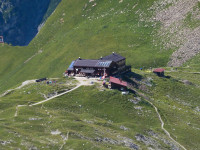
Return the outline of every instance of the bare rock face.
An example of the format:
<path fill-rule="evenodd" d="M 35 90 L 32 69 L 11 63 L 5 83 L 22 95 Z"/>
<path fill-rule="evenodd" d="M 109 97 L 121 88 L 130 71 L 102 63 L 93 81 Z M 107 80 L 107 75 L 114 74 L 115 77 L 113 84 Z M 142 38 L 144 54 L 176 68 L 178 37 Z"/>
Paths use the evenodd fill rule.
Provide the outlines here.
<path fill-rule="evenodd" d="M 187 14 L 187 13 L 191 11 L 198 1 L 199 0 L 180 0 L 176 1 L 170 1 L 172 2 L 167 4 L 171 4 L 173 5 L 165 9 L 160 11 L 160 12 L 156 14 L 156 20 L 161 21 L 163 23 L 164 27 L 168 27 L 175 22 L 178 22 L 183 20 Z"/>
<path fill-rule="evenodd" d="M 200 52 L 200 1 L 198 0 L 156 0 L 153 4 L 148 10 L 149 14 L 152 14 L 151 18 L 143 12 L 139 11 L 140 21 L 150 22 L 154 24 L 155 27 L 157 25 L 161 28 L 158 30 L 156 29 L 154 33 L 152 33 L 153 38 L 153 42 L 155 46 L 159 46 L 161 51 L 164 50 L 175 50 L 171 57 L 168 63 L 168 66 L 172 66 L 177 67 L 182 65 Z"/>
<path fill-rule="evenodd" d="M 189 35 L 187 35 L 187 39 L 185 43 L 176 51 L 172 54 L 170 62 L 167 64 L 170 66 L 177 66 L 177 67 L 182 65 L 184 63 L 189 60 L 193 57 L 197 55 L 200 51 L 200 27 L 196 28 L 195 30 L 191 31 Z"/>
<path fill-rule="evenodd" d="M 200 15 L 200 11 L 198 7 L 198 0 L 176 0 L 178 1 L 171 2 L 171 6 L 168 7 L 163 10 L 157 12 L 155 19 L 156 20 L 161 22 L 162 24 L 161 31 L 160 29 L 159 35 L 163 40 L 163 44 L 166 49 L 177 49 L 172 55 L 170 60 L 168 64 L 168 66 L 173 66 L 177 67 L 180 66 L 193 57 L 197 55 L 200 51 L 200 25 L 196 25 L 194 28 L 187 26 L 186 20 L 189 15 L 191 16 L 189 17 L 195 19 L 193 20 L 198 20 L 198 16 Z"/>
<path fill-rule="evenodd" d="M 16 45 L 24 46 L 29 44 L 29 43 L 38 32 L 38 28 L 40 24 L 44 21 L 44 17 L 46 14 L 49 8 L 52 1 L 54 2 L 55 1 L 60 2 L 60 0 L 9 0 L 1 0 L 0 3 L 0 35 L 4 35 L 4 41 L 15 46 Z"/>

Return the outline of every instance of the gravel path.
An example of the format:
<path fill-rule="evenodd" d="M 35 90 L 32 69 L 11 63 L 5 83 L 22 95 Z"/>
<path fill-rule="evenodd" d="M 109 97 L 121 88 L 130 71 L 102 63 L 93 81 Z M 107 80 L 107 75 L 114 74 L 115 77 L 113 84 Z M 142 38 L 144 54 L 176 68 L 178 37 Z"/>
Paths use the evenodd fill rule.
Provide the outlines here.
<path fill-rule="evenodd" d="M 158 113 L 158 109 L 150 100 L 150 98 L 149 98 L 142 93 L 141 93 L 134 89 L 135 92 L 139 94 L 139 95 L 145 99 L 145 101 L 146 101 L 153 106 L 156 112 L 161 123 L 161 128 L 170 139 L 180 147 L 184 150 L 188 150 L 186 148 L 174 139 L 172 138 L 170 133 L 164 128 L 165 123 L 164 122 L 162 119 L 162 118 L 159 112 Z"/>
<path fill-rule="evenodd" d="M 35 83 L 35 80 L 28 80 L 26 81 L 25 81 L 18 87 L 17 88 L 8 90 L 1 95 L 0 94 L 0 98 L 6 95 L 10 92 L 15 90 L 20 89 L 29 84 Z"/>
<path fill-rule="evenodd" d="M 16 107 L 16 111 L 14 116 L 17 117 L 18 115 L 18 111 L 20 107 L 34 106 L 39 105 L 46 102 L 58 97 L 59 97 L 66 94 L 75 90 L 81 86 L 83 85 L 81 84 L 78 85 L 74 88 L 68 91 L 62 93 L 54 96 L 52 97 L 39 102 L 31 105 L 19 105 Z"/>
<path fill-rule="evenodd" d="M 53 99 L 61 96 L 73 91 L 77 89 L 81 86 L 87 86 L 94 85 L 91 83 L 94 83 L 101 82 L 96 79 L 98 78 L 90 78 L 88 79 L 84 77 L 75 77 L 78 82 L 79 80 L 79 84 L 77 86 L 70 90 L 54 96 L 50 98 L 44 100 L 30 105 L 19 105 L 16 107 L 16 111 L 14 116 L 17 117 L 18 115 L 18 111 L 20 107 L 34 106 L 42 104 Z M 9 92 L 13 90 L 19 89 L 25 86 L 26 85 L 30 84 L 35 82 L 35 80 L 31 80 L 23 82 L 21 86 L 17 87 L 16 89 L 8 90 Z"/>
<path fill-rule="evenodd" d="M 73 91 L 77 89 L 81 86 L 86 85 L 84 86 L 94 85 L 90 83 L 93 82 L 99 83 L 98 82 L 100 83 L 100 81 L 99 81 L 95 78 L 90 78 L 88 79 L 84 77 L 75 77 L 79 82 L 79 84 L 77 86 L 70 90 L 65 92 L 52 97 L 39 102 L 31 105 L 18 105 L 16 108 L 16 112 L 14 116 L 17 117 L 18 115 L 18 111 L 20 107 L 34 106 L 39 105 L 46 102 L 58 97 L 59 97 Z M 160 112 L 159 114 L 158 109 L 150 100 L 150 98 L 149 98 L 142 93 L 138 92 L 135 88 L 134 91 L 144 98 L 147 102 L 153 106 L 156 112 L 161 123 L 161 128 L 165 133 L 172 141 L 178 145 L 184 150 L 186 150 L 186 148 L 174 139 L 172 138 L 170 134 L 164 127 L 165 124 L 161 117 Z M 30 80 L 23 82 L 22 85 L 14 89 L 9 90 L 5 92 L 5 93 L 0 96 L 1 97 L 5 95 L 9 92 L 13 90 L 19 89 L 25 86 L 26 85 L 30 84 L 35 82 L 35 80 Z M 67 134 L 67 138 L 63 145 L 61 147 L 60 149 L 62 149 L 63 146 L 67 140 L 68 139 L 68 135 Z"/>
<path fill-rule="evenodd" d="M 74 88 L 68 91 L 62 93 L 54 96 L 45 100 L 39 102 L 34 104 L 28 106 L 34 106 L 39 105 L 46 102 L 58 97 L 59 97 L 73 91 L 80 87 L 82 84 L 77 85 L 75 88 Z"/>

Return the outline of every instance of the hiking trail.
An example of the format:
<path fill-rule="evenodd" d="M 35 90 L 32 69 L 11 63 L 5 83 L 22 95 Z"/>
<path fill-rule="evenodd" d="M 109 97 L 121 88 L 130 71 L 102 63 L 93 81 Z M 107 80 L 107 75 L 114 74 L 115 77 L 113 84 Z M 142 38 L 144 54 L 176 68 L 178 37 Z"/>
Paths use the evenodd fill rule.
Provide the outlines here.
<path fill-rule="evenodd" d="M 162 118 L 159 112 L 158 113 L 158 108 L 150 101 L 151 99 L 143 94 L 143 93 L 138 92 L 135 88 L 134 90 L 135 92 L 139 94 L 139 95 L 145 99 L 145 101 L 146 101 L 151 105 L 153 106 L 156 112 L 161 123 L 161 128 L 165 133 L 168 137 L 170 139 L 180 147 L 184 150 L 188 150 L 187 149 L 173 138 L 172 138 L 170 133 L 164 128 L 165 123 L 164 122 L 162 119 Z"/>

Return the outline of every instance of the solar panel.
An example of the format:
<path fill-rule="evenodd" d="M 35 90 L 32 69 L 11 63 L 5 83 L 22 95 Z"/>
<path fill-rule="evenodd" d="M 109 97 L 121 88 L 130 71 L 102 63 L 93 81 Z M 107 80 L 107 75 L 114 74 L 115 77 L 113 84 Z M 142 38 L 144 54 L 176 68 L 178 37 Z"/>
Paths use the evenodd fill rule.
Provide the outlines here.
<path fill-rule="evenodd" d="M 75 67 L 109 67 L 112 62 L 113 61 L 103 60 L 76 60 L 73 65 Z"/>
<path fill-rule="evenodd" d="M 102 67 L 109 67 L 112 61 L 107 61 L 103 62 L 98 62 L 97 66 Z"/>

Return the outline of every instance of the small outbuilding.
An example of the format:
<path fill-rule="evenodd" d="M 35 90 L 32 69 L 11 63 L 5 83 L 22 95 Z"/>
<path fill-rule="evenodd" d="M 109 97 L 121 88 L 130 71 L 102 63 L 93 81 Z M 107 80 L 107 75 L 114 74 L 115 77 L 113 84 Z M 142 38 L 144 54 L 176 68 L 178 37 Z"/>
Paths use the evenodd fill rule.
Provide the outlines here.
<path fill-rule="evenodd" d="M 110 87 L 115 89 L 126 90 L 128 86 L 128 83 L 120 79 L 110 76 Z"/>
<path fill-rule="evenodd" d="M 153 70 L 153 73 L 157 74 L 159 77 L 163 77 L 164 75 L 164 73 L 165 69 L 161 68 L 157 68 Z"/>

